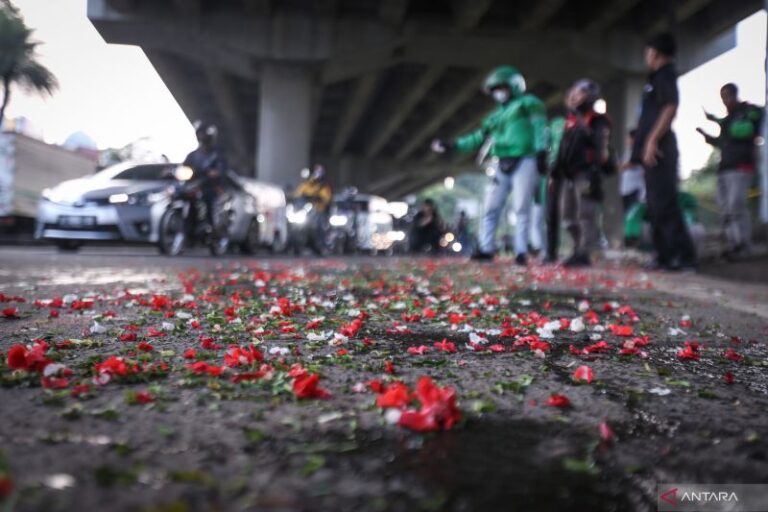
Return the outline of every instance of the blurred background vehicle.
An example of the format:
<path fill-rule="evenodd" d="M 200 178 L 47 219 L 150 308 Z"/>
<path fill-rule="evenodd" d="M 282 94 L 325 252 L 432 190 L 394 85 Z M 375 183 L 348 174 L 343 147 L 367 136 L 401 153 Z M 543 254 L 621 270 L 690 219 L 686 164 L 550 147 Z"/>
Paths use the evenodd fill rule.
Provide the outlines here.
<path fill-rule="evenodd" d="M 161 253 L 172 256 L 178 256 L 188 248 L 198 244 L 207 246 L 212 256 L 221 256 L 229 250 L 230 242 L 230 233 L 235 215 L 235 202 L 239 198 L 227 177 L 222 180 L 224 190 L 213 202 L 203 201 L 203 193 L 198 180 L 193 180 L 194 171 L 190 167 L 180 166 L 175 169 L 176 182 L 167 190 L 168 202 L 159 222 L 158 241 L 157 245 Z M 209 214 L 208 207 L 213 208 L 213 212 Z M 246 237 L 246 244 L 250 237 Z"/>
<path fill-rule="evenodd" d="M 166 190 L 174 180 L 175 164 L 137 164 L 128 162 L 113 166 L 91 175 L 67 181 L 43 190 L 38 205 L 35 232 L 35 238 L 53 241 L 61 250 L 76 250 L 85 242 L 123 241 L 128 242 L 155 242 L 157 238 L 153 239 L 166 197 Z"/>
<path fill-rule="evenodd" d="M 332 204 L 329 221 L 331 228 L 331 245 L 339 253 L 348 254 L 358 252 L 377 253 L 391 251 L 394 242 L 393 237 L 393 217 L 389 209 L 388 202 L 382 197 L 366 194 L 361 194 L 354 190 L 338 195 Z"/>
<path fill-rule="evenodd" d="M 288 239 L 288 223 L 286 217 L 286 195 L 282 188 L 264 181 L 237 175 L 236 179 L 248 193 L 256 198 L 258 233 L 258 247 L 267 249 L 273 252 L 282 252 L 286 247 Z"/>
<path fill-rule="evenodd" d="M 157 244 L 160 240 L 162 219 L 178 193 L 176 175 L 178 164 L 139 164 L 127 162 L 107 168 L 92 175 L 64 182 L 44 190 L 38 204 L 35 238 L 52 241 L 62 250 L 76 250 L 86 242 L 121 242 Z M 275 187 L 262 186 L 267 191 L 260 194 L 272 198 L 264 201 L 263 212 L 259 208 L 258 186 L 251 184 L 247 186 L 236 173 L 230 172 L 223 178 L 229 220 L 227 234 L 230 243 L 249 255 L 263 247 L 267 240 L 280 245 L 282 240 L 263 233 L 259 220 L 261 215 L 279 230 L 282 220 L 280 191 Z"/>
<path fill-rule="evenodd" d="M 288 240 L 286 249 L 297 255 L 301 255 L 305 249 L 309 249 L 316 255 L 324 255 L 329 247 L 329 226 L 325 217 L 315 206 L 309 198 L 301 196 L 290 199 L 286 207 L 286 216 L 288 228 Z"/>
<path fill-rule="evenodd" d="M 408 235 L 414 212 L 413 213 L 409 203 L 403 201 L 389 201 L 387 207 L 388 211 L 392 217 L 392 229 L 388 235 L 392 243 L 391 251 L 395 254 L 403 254 L 407 253 L 409 248 Z"/>
<path fill-rule="evenodd" d="M 52 187 L 64 179 L 73 179 L 94 172 L 96 165 L 94 159 L 89 156 L 71 151 L 63 147 L 49 144 L 20 133 L 6 132 L 0 134 L 0 231 L 3 235 L 29 237 L 33 231 L 38 199 L 42 191 L 47 187 Z"/>

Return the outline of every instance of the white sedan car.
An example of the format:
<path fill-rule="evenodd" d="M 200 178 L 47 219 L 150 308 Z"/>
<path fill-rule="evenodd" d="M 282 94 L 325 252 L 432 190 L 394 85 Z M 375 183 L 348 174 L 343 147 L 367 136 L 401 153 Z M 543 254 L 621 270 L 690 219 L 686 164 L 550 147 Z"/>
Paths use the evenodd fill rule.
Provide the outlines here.
<path fill-rule="evenodd" d="M 50 240 L 64 250 L 76 250 L 86 242 L 124 242 L 157 244 L 159 237 L 159 223 L 169 203 L 168 188 L 174 181 L 178 164 L 151 164 L 121 163 L 80 179 L 66 181 L 43 192 L 38 208 L 35 231 L 36 238 Z M 225 193 L 232 198 L 232 217 L 230 226 L 230 241 L 246 253 L 251 253 L 263 245 L 264 238 L 262 226 L 267 220 L 279 224 L 279 219 L 273 220 L 273 215 L 266 216 L 258 206 L 266 201 L 254 186 L 246 186 L 246 180 L 231 172 L 224 177 Z"/>
<path fill-rule="evenodd" d="M 62 249 L 75 250 L 86 242 L 122 241 L 133 242 L 151 242 L 152 234 L 158 230 L 154 224 L 156 217 L 152 213 L 153 206 L 164 199 L 165 191 L 174 179 L 175 164 L 143 164 L 122 163 L 82 178 L 65 181 L 54 187 L 44 190 L 38 206 L 34 237 L 53 241 Z"/>

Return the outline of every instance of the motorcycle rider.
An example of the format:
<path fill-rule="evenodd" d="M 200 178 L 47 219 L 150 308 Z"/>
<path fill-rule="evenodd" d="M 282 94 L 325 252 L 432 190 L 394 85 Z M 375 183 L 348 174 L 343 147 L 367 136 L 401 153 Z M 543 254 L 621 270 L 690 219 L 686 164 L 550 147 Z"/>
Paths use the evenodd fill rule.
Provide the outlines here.
<path fill-rule="evenodd" d="M 313 204 L 316 213 L 313 217 L 314 226 L 312 226 L 319 241 L 326 241 L 325 233 L 328 226 L 328 212 L 333 196 L 333 191 L 327 179 L 325 168 L 320 164 L 316 164 L 313 170 L 307 178 L 299 185 L 295 191 L 294 196 L 306 198 Z"/>
<path fill-rule="evenodd" d="M 327 211 L 332 199 L 333 193 L 330 184 L 328 183 L 324 166 L 316 164 L 313 171 L 296 189 L 294 195 L 297 197 L 303 197 L 309 199 L 313 204 L 318 212 L 324 213 Z"/>
<path fill-rule="evenodd" d="M 193 169 L 192 181 L 197 182 L 200 188 L 202 200 L 206 207 L 206 219 L 212 231 L 216 229 L 214 218 L 215 205 L 217 200 L 223 193 L 223 177 L 228 169 L 228 163 L 225 154 L 217 145 L 218 129 L 214 124 L 198 120 L 194 124 L 195 131 L 198 144 L 198 148 L 188 154 L 182 164 Z"/>
<path fill-rule="evenodd" d="M 609 140 L 610 122 L 606 116 L 595 111 L 594 105 L 600 96 L 600 89 L 597 83 L 589 79 L 580 79 L 568 90 L 566 102 L 569 111 L 566 119 L 564 132 L 552 173 L 564 180 L 562 184 L 561 212 L 563 223 L 573 240 L 573 254 L 564 262 L 564 266 L 587 266 L 591 265 L 590 252 L 597 244 L 599 235 L 597 220 L 599 204 L 602 200 L 602 175 L 610 160 Z"/>
<path fill-rule="evenodd" d="M 474 260 L 492 260 L 495 253 L 494 241 L 497 227 L 508 196 L 512 193 L 512 207 L 516 217 L 515 244 L 516 263 L 522 265 L 527 264 L 527 256 L 531 207 L 538 183 L 538 173 L 545 174 L 547 165 L 546 109 L 543 102 L 534 95 L 526 94 L 524 78 L 516 68 L 504 65 L 496 68 L 487 76 L 482 90 L 494 99 L 498 106 L 483 122 L 477 130 L 450 141 L 437 139 L 432 142 L 432 150 L 441 153 L 451 150 L 467 152 L 488 148 L 487 155 L 492 158 L 493 177 L 486 195 L 485 210 L 482 222 L 479 250 L 472 256 Z"/>
<path fill-rule="evenodd" d="M 413 226 L 410 239 L 411 251 L 417 253 L 426 251 L 438 252 L 440 240 L 444 230 L 443 223 L 433 199 L 425 199 L 413 220 Z"/>

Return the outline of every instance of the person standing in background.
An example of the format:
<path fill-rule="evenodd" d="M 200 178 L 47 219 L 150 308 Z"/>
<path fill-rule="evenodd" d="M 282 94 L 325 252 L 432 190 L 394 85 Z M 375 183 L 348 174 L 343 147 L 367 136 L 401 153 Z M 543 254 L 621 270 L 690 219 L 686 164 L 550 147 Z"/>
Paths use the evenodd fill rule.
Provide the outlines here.
<path fill-rule="evenodd" d="M 610 134 L 610 122 L 606 115 L 595 112 L 594 105 L 600 96 L 600 89 L 597 83 L 589 79 L 580 79 L 570 88 L 566 95 L 566 102 L 568 113 L 565 123 L 565 129 L 554 166 L 554 173 L 564 180 L 562 184 L 561 213 L 563 221 L 573 241 L 573 253 L 563 264 L 568 267 L 591 266 L 590 252 L 596 248 L 599 240 L 599 228 L 597 222 L 597 213 L 603 197 L 602 182 L 604 170 L 610 162 L 609 138 Z"/>
<path fill-rule="evenodd" d="M 636 204 L 645 200 L 645 190 L 644 173 L 642 165 L 635 163 L 631 161 L 631 150 L 634 144 L 636 129 L 631 129 L 628 135 L 627 142 L 627 155 L 625 161 L 621 166 L 620 189 L 620 193 L 622 197 L 622 204 L 625 214 Z"/>
<path fill-rule="evenodd" d="M 645 190 L 644 171 L 642 165 L 632 162 L 631 157 L 632 148 L 634 144 L 636 133 L 636 128 L 629 131 L 627 139 L 627 154 L 621 167 L 620 184 L 620 192 L 622 199 L 623 212 L 625 224 L 635 205 L 645 202 Z M 638 241 L 632 237 L 625 237 L 624 241 L 626 246 L 633 246 Z"/>
<path fill-rule="evenodd" d="M 669 33 L 662 33 L 651 38 L 645 45 L 644 60 L 649 72 L 648 81 L 643 90 L 642 104 L 631 161 L 643 165 L 646 188 L 646 200 L 656 258 L 647 268 L 654 270 L 679 270 L 694 271 L 696 267 L 696 256 L 693 242 L 684 220 L 678 201 L 678 150 L 675 135 L 671 127 L 677 112 L 679 97 L 674 59 L 676 52 L 676 42 Z"/>
<path fill-rule="evenodd" d="M 545 174 L 547 165 L 546 107 L 538 97 L 527 93 L 524 78 L 516 68 L 509 66 L 500 66 L 492 71 L 484 82 L 483 91 L 494 99 L 499 106 L 486 117 L 479 128 L 452 141 L 437 139 L 432 142 L 432 150 L 440 154 L 450 150 L 467 153 L 487 147 L 493 173 L 486 196 L 485 207 L 480 234 L 480 246 L 473 259 L 484 261 L 492 261 L 496 253 L 495 241 L 497 228 L 508 197 L 512 195 L 512 206 L 516 219 L 514 243 L 515 261 L 518 265 L 527 265 L 530 213 L 540 174 Z"/>
<path fill-rule="evenodd" d="M 755 175 L 757 152 L 757 140 L 760 133 L 762 121 L 762 109 L 745 102 L 739 101 L 737 86 L 731 82 L 723 86 L 720 91 L 721 98 L 727 110 L 727 115 L 721 119 L 706 112 L 706 119 L 718 123 L 721 133 L 716 137 L 708 134 L 701 128 L 697 128 L 707 142 L 721 151 L 717 183 L 717 200 L 722 213 L 723 228 L 727 244 L 723 256 L 728 260 L 750 252 L 752 239 L 750 215 L 748 209 L 747 196 L 749 187 Z"/>
<path fill-rule="evenodd" d="M 546 252 L 544 263 L 554 263 L 558 261 L 560 226 L 560 199 L 562 180 L 555 172 L 554 164 L 557 158 L 561 141 L 565 130 L 565 117 L 559 116 L 551 120 L 549 126 L 549 139 L 548 172 L 546 178 L 544 197 L 546 216 Z"/>

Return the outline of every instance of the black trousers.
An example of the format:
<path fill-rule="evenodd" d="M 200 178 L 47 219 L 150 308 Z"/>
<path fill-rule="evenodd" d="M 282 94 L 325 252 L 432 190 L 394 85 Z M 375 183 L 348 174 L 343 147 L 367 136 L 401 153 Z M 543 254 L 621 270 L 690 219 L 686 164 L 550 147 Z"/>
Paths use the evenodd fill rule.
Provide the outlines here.
<path fill-rule="evenodd" d="M 212 229 L 215 229 L 214 221 L 214 217 L 216 201 L 218 196 L 213 194 L 202 194 L 202 201 L 206 208 L 206 220 Z"/>
<path fill-rule="evenodd" d="M 550 177 L 547 184 L 546 197 L 546 221 L 547 229 L 546 231 L 547 241 L 546 245 L 547 249 L 547 258 L 551 260 L 557 259 L 559 250 L 560 220 L 560 199 L 562 184 L 562 178 Z"/>
<path fill-rule="evenodd" d="M 655 166 L 645 169 L 647 214 L 651 228 L 652 241 L 656 252 L 657 262 L 662 265 L 678 264 L 685 265 L 693 265 L 696 260 L 694 245 L 683 216 L 678 200 L 678 155 L 676 143 L 674 137 L 668 136 L 659 146 L 661 153 Z"/>

